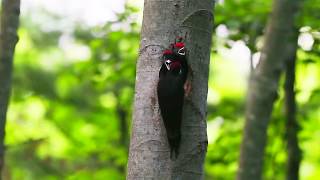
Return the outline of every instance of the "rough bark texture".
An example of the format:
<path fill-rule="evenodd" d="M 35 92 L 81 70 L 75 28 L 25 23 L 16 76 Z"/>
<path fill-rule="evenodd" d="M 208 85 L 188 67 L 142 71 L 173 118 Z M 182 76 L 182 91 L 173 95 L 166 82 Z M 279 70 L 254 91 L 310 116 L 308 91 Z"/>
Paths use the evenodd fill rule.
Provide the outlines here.
<path fill-rule="evenodd" d="M 299 126 L 296 117 L 296 109 L 295 90 L 294 86 L 295 82 L 295 69 L 296 61 L 297 41 L 297 35 L 293 42 L 291 42 L 291 55 L 286 63 L 286 67 L 285 92 L 285 106 L 287 122 L 286 126 L 287 148 L 288 153 L 287 162 L 287 175 L 286 180 L 299 180 L 299 169 L 301 158 L 301 150 L 298 143 L 298 132 Z M 296 30 L 296 34 L 299 32 Z"/>
<path fill-rule="evenodd" d="M 264 45 L 259 63 L 251 77 L 249 85 L 246 109 L 246 119 L 243 140 L 242 139 L 238 176 L 238 180 L 260 180 L 262 177 L 262 172 L 264 152 L 267 138 L 267 129 L 273 106 L 273 104 L 277 97 L 278 84 L 280 75 L 283 70 L 285 65 L 285 61 L 290 55 L 288 47 L 294 34 L 294 18 L 297 13 L 299 0 L 275 0 L 273 4 L 273 8 L 267 27 Z"/>
<path fill-rule="evenodd" d="M 203 165 L 207 146 L 206 123 L 206 100 L 207 96 L 210 52 L 211 40 L 213 25 L 213 12 L 214 0 L 145 0 L 139 59 L 137 64 L 136 87 L 132 131 L 130 146 L 127 180 L 146 179 L 173 179 L 194 180 L 203 178 Z M 179 158 L 174 161 L 170 161 L 169 149 L 163 123 L 160 114 L 156 92 L 158 79 L 158 73 L 160 69 L 162 52 L 167 46 L 175 40 L 176 36 L 185 36 L 186 33 L 186 38 L 185 43 L 188 50 L 188 62 L 193 71 L 191 81 L 193 89 L 190 97 L 185 99 L 182 127 L 182 135 Z"/>
<path fill-rule="evenodd" d="M 11 83 L 12 70 L 13 62 L 13 57 L 15 46 L 18 40 L 17 34 L 17 30 L 19 22 L 20 6 L 20 0 L 2 0 L 1 22 L 0 33 L 0 180 L 2 173 L 2 168 L 4 164 L 4 155 L 5 147 L 4 143 L 5 133 L 6 114 L 10 95 Z"/>

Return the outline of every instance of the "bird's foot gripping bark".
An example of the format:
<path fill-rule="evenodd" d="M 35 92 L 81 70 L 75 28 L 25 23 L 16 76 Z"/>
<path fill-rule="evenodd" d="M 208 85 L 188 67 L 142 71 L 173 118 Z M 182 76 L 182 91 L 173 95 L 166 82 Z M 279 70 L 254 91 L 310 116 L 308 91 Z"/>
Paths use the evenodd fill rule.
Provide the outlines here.
<path fill-rule="evenodd" d="M 170 148 L 170 159 L 172 160 L 176 160 L 178 158 L 180 145 L 181 138 L 181 134 L 179 134 L 181 133 L 177 134 L 168 138 L 168 140 Z"/>

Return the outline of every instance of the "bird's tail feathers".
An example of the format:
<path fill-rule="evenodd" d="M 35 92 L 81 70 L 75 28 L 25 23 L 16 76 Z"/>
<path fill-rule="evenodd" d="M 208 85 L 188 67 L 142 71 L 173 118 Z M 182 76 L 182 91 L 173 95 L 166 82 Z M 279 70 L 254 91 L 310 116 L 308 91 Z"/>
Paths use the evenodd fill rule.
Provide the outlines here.
<path fill-rule="evenodd" d="M 170 147 L 170 157 L 173 161 L 173 159 L 177 159 L 177 158 L 179 154 L 180 141 L 181 137 L 180 134 L 172 137 L 168 137 L 168 139 Z"/>

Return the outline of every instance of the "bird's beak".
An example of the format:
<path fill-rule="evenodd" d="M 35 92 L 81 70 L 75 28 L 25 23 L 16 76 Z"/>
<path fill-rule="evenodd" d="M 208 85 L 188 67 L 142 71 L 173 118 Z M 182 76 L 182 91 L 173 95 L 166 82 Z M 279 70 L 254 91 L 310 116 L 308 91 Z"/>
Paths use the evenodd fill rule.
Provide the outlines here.
<path fill-rule="evenodd" d="M 165 65 L 168 71 L 169 69 L 170 71 L 170 66 L 171 60 L 167 60 L 165 61 Z"/>

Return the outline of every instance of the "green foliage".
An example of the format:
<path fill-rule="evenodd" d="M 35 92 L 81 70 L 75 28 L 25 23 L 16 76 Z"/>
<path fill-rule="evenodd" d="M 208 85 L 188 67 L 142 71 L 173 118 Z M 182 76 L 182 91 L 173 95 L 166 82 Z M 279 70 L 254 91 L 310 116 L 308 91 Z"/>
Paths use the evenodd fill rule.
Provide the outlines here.
<path fill-rule="evenodd" d="M 104 27 L 87 27 L 78 25 L 74 32 L 68 38 L 72 39 L 74 47 L 82 47 L 82 51 L 88 49 L 90 53 L 82 58 L 76 57 L 69 57 L 68 52 L 73 51 L 71 47 L 66 51 L 62 49 L 60 44 L 64 35 L 63 31 L 55 31 L 43 32 L 38 24 L 34 24 L 28 17 L 23 17 L 19 32 L 20 40 L 16 50 L 14 82 L 12 99 L 8 117 L 6 142 L 8 147 L 6 158 L 10 176 L 15 179 L 124 179 L 126 167 L 129 131 L 122 131 L 121 126 L 126 126 L 129 130 L 131 114 L 135 75 L 135 64 L 137 56 L 139 35 L 137 25 L 128 19 L 137 11 L 133 8 L 127 7 L 126 11 L 119 15 L 119 21 L 107 23 Z M 115 27 L 126 24 L 130 27 L 130 32 Z M 47 18 L 60 18 L 44 13 Z"/>
<path fill-rule="evenodd" d="M 253 54 L 262 49 L 260 46 L 268 16 L 271 10 L 271 1 L 262 0 L 254 2 L 245 0 L 232 1 L 226 0 L 216 5 L 215 14 L 215 20 L 216 28 L 223 24 L 227 29 L 229 34 L 225 37 L 214 37 L 214 48 L 219 53 L 212 55 L 211 71 L 210 75 L 208 99 L 208 128 L 209 144 L 206 162 L 206 171 L 207 179 L 235 179 L 238 166 L 239 152 L 243 126 L 244 117 L 246 89 L 248 77 L 248 74 L 241 74 L 240 69 L 242 65 L 238 62 L 227 59 L 223 54 L 223 50 L 233 48 L 234 42 L 239 41 L 243 41 Z M 316 17 L 320 14 L 318 10 L 319 0 L 312 0 L 310 1 L 303 1 L 303 9 L 299 14 L 298 28 L 308 26 L 308 32 L 313 36 L 314 42 L 311 50 L 307 51 L 299 48 L 298 55 L 296 90 L 298 109 L 297 118 L 301 126 L 299 135 L 300 145 L 303 151 L 303 158 L 300 171 L 300 178 L 306 180 L 319 179 L 319 142 L 318 134 L 319 124 L 319 112 L 320 108 L 318 99 L 320 83 L 319 79 L 320 75 L 319 66 L 320 55 L 319 36 L 319 23 Z M 287 154 L 286 150 L 284 104 L 284 93 L 280 84 L 280 96 L 277 102 L 274 106 L 273 116 L 268 131 L 268 146 L 267 144 L 264 166 L 264 179 L 270 180 L 279 179 L 285 179 Z M 214 134 L 214 141 L 210 141 L 210 134 Z M 210 131 L 217 131 L 213 133 Z"/>

